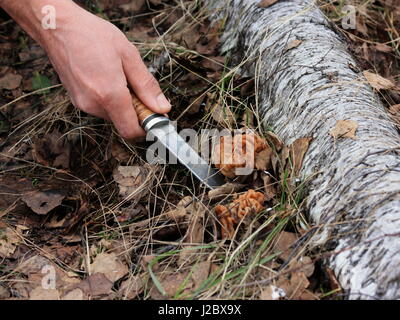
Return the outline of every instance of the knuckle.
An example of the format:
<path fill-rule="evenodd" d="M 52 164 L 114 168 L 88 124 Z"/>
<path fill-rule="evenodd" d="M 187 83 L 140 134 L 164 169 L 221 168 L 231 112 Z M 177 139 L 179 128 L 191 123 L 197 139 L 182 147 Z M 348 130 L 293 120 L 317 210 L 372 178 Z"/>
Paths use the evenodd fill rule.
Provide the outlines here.
<path fill-rule="evenodd" d="M 156 79 L 149 73 L 148 74 L 142 81 L 142 87 L 145 89 L 155 89 L 159 90 L 159 85 Z"/>
<path fill-rule="evenodd" d="M 95 100 L 97 104 L 102 106 L 105 108 L 109 107 L 113 105 L 121 99 L 127 92 L 127 88 L 118 87 L 116 88 L 113 86 L 109 85 L 108 87 L 104 86 L 101 87 L 94 91 Z"/>

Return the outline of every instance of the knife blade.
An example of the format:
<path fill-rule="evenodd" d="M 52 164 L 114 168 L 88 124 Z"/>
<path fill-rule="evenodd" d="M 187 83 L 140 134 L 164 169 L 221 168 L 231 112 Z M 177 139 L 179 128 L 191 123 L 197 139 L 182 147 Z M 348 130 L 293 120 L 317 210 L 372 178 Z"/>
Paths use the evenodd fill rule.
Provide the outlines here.
<path fill-rule="evenodd" d="M 171 123 L 170 119 L 160 114 L 156 114 L 150 110 L 132 93 L 132 102 L 138 116 L 138 118 L 145 131 L 158 139 L 158 140 L 170 153 L 174 157 L 181 163 L 200 181 L 206 186 L 211 189 L 214 189 L 224 184 L 226 179 L 215 169 L 210 166 L 178 133 L 175 128 Z"/>

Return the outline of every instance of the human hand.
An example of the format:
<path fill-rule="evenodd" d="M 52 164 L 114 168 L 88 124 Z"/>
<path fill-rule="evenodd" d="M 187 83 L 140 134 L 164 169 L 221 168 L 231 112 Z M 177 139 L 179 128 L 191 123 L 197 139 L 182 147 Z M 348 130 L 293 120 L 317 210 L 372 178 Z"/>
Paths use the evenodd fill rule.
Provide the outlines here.
<path fill-rule="evenodd" d="M 41 31 L 39 39 L 65 87 L 69 93 L 73 104 L 80 109 L 90 114 L 112 121 L 123 138 L 132 138 L 141 136 L 145 134 L 138 122 L 137 116 L 132 104 L 131 96 L 128 87 L 132 88 L 135 93 L 148 108 L 157 113 L 168 113 L 171 107 L 161 90 L 158 83 L 145 66 L 136 47 L 130 43 L 123 33 L 116 27 L 110 23 L 86 11 L 72 2 L 60 2 L 64 7 L 57 10 L 57 29 Z"/>

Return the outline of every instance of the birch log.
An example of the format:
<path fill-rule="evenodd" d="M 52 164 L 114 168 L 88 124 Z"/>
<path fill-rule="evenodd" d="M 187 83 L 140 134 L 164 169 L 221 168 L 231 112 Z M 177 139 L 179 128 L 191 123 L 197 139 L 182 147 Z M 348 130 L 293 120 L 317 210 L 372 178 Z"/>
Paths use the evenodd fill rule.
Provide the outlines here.
<path fill-rule="evenodd" d="M 325 17 L 312 0 L 282 0 L 267 8 L 257 8 L 258 0 L 214 0 L 208 2 L 213 9 L 215 19 L 223 17 L 226 21 L 223 39 L 223 50 L 231 52 L 243 75 L 256 76 L 259 112 L 265 124 L 273 128 L 288 144 L 301 137 L 314 137 L 303 163 L 302 175 L 310 179 L 307 207 L 311 220 L 317 225 L 322 225 L 322 232 L 314 240 L 314 244 L 334 247 L 334 253 L 327 261 L 351 299 L 400 299 L 400 177 L 399 134 L 384 108 L 379 98 L 356 67 L 357 63 L 346 48 L 346 42 Z M 352 120 L 358 123 L 356 139 L 344 138 L 333 139 L 329 132 L 339 120 Z M 289 44 L 294 44 L 293 40 L 300 40 L 297 47 L 288 50 Z"/>

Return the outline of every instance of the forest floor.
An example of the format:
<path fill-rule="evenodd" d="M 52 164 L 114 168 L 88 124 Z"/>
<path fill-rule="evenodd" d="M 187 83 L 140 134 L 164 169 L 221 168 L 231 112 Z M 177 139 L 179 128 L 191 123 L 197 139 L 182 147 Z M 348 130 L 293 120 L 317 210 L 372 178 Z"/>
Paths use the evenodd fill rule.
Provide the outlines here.
<path fill-rule="evenodd" d="M 307 177 L 298 177 L 292 163 L 301 163 L 309 142 L 306 138 L 286 147 L 274 133 L 262 129 L 255 113 L 255 88 L 253 79 L 241 77 L 229 60 L 229 54 L 222 55 L 219 51 L 223 22 L 210 26 L 207 9 L 197 0 L 140 0 L 105 0 L 101 1 L 81 1 L 87 9 L 118 26 L 138 48 L 173 106 L 170 118 L 177 121 L 179 129 L 252 129 L 272 151 L 272 164 L 256 163 L 256 170 L 248 177 L 234 180 L 228 187 L 208 192 L 180 165 L 151 165 L 146 162 L 147 141 L 126 141 L 119 136 L 112 124 L 85 114 L 74 107 L 43 50 L 5 14 L 0 19 L 0 299 L 299 299 L 343 299 L 345 294 L 332 272 L 323 262 L 333 253 L 327 248 L 309 248 L 308 241 L 319 228 L 308 223 L 305 207 Z M 371 1 L 351 0 L 346 2 L 355 5 L 357 16 L 357 29 L 341 30 L 343 1 L 321 1 L 320 6 L 348 40 L 349 49 L 358 59 L 360 67 L 371 75 L 368 80 L 380 94 L 395 122 L 400 123 L 400 97 L 398 88 L 400 69 L 400 9 L 390 0 Z M 251 209 L 227 231 L 221 212 L 233 202 Z M 264 198 L 254 205 L 251 189 Z"/>

